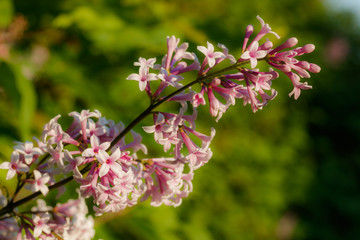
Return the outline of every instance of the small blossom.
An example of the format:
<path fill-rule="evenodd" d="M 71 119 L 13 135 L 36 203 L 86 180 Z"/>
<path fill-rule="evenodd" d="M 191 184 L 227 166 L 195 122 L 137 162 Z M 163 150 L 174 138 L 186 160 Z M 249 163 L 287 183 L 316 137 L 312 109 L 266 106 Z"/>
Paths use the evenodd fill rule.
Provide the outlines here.
<path fill-rule="evenodd" d="M 263 19 L 259 16 L 255 17 L 260 21 L 262 27 L 260 31 L 254 39 L 253 41 L 258 41 L 264 36 L 267 34 L 271 33 L 271 34 L 275 35 L 275 37 L 279 39 L 280 37 L 277 33 L 273 32 L 270 26 L 268 25 L 270 24 L 265 23 Z"/>
<path fill-rule="evenodd" d="M 34 156 L 38 155 L 42 155 L 43 151 L 39 148 L 34 148 L 33 146 L 33 142 L 27 141 L 26 142 L 18 145 L 14 147 L 15 150 L 20 153 L 24 155 L 25 161 L 26 163 L 30 165 L 32 163 Z"/>
<path fill-rule="evenodd" d="M 50 216 L 47 214 L 45 214 L 41 217 L 37 215 L 36 214 L 33 218 L 34 228 L 33 233 L 34 237 L 39 237 L 42 233 L 49 234 L 50 234 L 51 230 L 50 225 L 49 227 L 48 221 L 50 220 Z"/>
<path fill-rule="evenodd" d="M 143 128 L 145 132 L 150 133 L 154 133 L 154 137 L 157 142 L 161 139 L 163 138 L 163 133 L 169 132 L 172 131 L 171 126 L 170 126 L 165 123 L 165 119 L 163 114 L 159 113 L 156 119 L 155 124 L 156 125 L 150 126 L 144 126 Z"/>
<path fill-rule="evenodd" d="M 118 148 L 117 148 L 114 153 L 112 153 L 110 157 L 106 151 L 100 150 L 99 149 L 98 157 L 99 155 L 98 160 L 101 164 L 101 166 L 99 172 L 99 176 L 102 177 L 107 174 L 111 170 L 114 174 L 119 175 L 121 175 L 122 171 L 122 167 L 117 162 L 119 159 L 121 155 L 120 149 Z"/>
<path fill-rule="evenodd" d="M 229 52 L 226 46 L 223 44 L 218 43 L 218 45 L 217 46 L 223 50 L 223 53 L 225 57 L 225 59 L 229 59 L 231 63 L 231 64 L 235 64 L 236 62 L 236 60 L 234 56 L 230 54 L 229 53 Z"/>
<path fill-rule="evenodd" d="M 198 46 L 197 49 L 202 52 L 205 56 L 207 60 L 207 62 L 210 68 L 212 68 L 215 64 L 216 59 L 220 58 L 224 58 L 227 57 L 223 54 L 225 53 L 218 52 L 214 52 L 214 46 L 209 42 L 207 42 L 207 48 L 203 46 Z"/>
<path fill-rule="evenodd" d="M 139 87 L 141 91 L 145 90 L 146 87 L 149 81 L 157 80 L 156 74 L 152 73 L 148 73 L 148 70 L 144 68 L 140 68 L 139 70 L 139 74 L 132 74 L 127 77 L 127 80 L 134 80 L 139 82 Z"/>
<path fill-rule="evenodd" d="M 35 192 L 40 191 L 45 197 L 50 189 L 46 186 L 46 183 L 48 183 L 50 179 L 50 176 L 46 173 L 42 175 L 38 170 L 33 170 L 34 178 L 33 180 L 29 180 L 27 181 L 31 184 L 29 188 L 30 188 L 31 191 Z"/>
<path fill-rule="evenodd" d="M 134 63 L 134 66 L 139 66 L 141 68 L 146 68 L 144 69 L 153 68 L 156 61 L 156 58 L 151 58 L 147 60 L 147 59 L 140 57 L 137 62 Z"/>
<path fill-rule="evenodd" d="M 92 135 L 90 138 L 90 140 L 91 148 L 88 148 L 83 151 L 82 156 L 87 157 L 93 157 L 97 155 L 98 155 L 99 151 L 102 150 L 104 151 L 108 149 L 109 148 L 111 143 L 109 142 L 102 142 L 100 145 L 100 141 L 99 139 L 96 135 Z"/>
<path fill-rule="evenodd" d="M 0 165 L 0 169 L 8 169 L 6 180 L 8 180 L 14 177 L 16 173 L 24 172 L 28 172 L 29 171 L 29 167 L 24 163 L 21 162 L 19 153 L 14 151 L 11 156 L 11 161 L 9 162 L 4 162 L 1 164 Z"/>
<path fill-rule="evenodd" d="M 259 59 L 263 58 L 267 55 L 267 51 L 263 50 L 258 50 L 259 46 L 259 43 L 256 41 L 252 43 L 249 49 L 250 50 L 245 51 L 241 56 L 242 59 L 246 59 L 247 60 L 249 59 L 251 64 L 251 68 L 255 68 L 257 64 L 257 59 Z"/>

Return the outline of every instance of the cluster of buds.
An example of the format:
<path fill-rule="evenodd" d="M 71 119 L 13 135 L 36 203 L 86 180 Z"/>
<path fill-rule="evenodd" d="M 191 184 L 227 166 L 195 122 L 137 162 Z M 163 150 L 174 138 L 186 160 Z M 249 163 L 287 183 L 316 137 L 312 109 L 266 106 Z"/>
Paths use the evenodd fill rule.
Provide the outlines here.
<path fill-rule="evenodd" d="M 59 122 L 60 115 L 56 116 L 45 125 L 40 139 L 35 138 L 33 142 L 18 143 L 14 148 L 10 162 L 0 163 L 0 169 L 7 169 L 6 180 L 17 176 L 18 182 L 15 192 L 11 197 L 0 194 L 0 236 L 14 236 L 20 240 L 22 236 L 28 239 L 90 239 L 94 234 L 92 217 L 86 217 L 87 211 L 84 199 L 91 197 L 93 201 L 93 209 L 98 216 L 108 212 L 116 212 L 149 199 L 151 206 L 167 205 L 179 206 L 184 198 L 193 190 L 192 181 L 195 171 L 209 161 L 212 156 L 210 144 L 215 135 L 215 128 L 209 129 L 207 135 L 196 130 L 197 108 L 208 101 L 210 114 L 218 121 L 231 105 L 235 105 L 236 99 L 242 99 L 244 105 L 249 104 L 254 112 L 262 108 L 278 94 L 272 87 L 272 81 L 280 76 L 276 69 L 285 73 L 292 81 L 294 89 L 290 94 L 298 98 L 301 89 L 312 88 L 305 82 L 300 82 L 300 78 L 310 78 L 308 71 L 315 73 L 321 69 L 315 64 L 297 60 L 295 57 L 314 51 L 314 45 L 310 44 L 292 49 L 298 43 L 294 37 L 274 49 L 268 38 L 261 46 L 259 42 L 266 34 L 273 34 L 278 37 L 262 19 L 258 17 L 262 27 L 258 34 L 248 43 L 253 32 L 253 28 L 250 24 L 246 29 L 241 55 L 237 60 L 223 44 L 218 44 L 218 52 L 211 43 L 197 48 L 204 56 L 202 63 L 195 53 L 188 52 L 188 43 L 180 43 L 180 39 L 173 36 L 167 38 L 167 52 L 160 63 L 156 64 L 156 58 L 145 59 L 141 58 L 133 64 L 139 67 L 139 71 L 128 76 L 128 80 L 138 81 L 140 91 L 145 91 L 150 99 L 150 106 L 125 128 L 123 123 L 107 119 L 98 111 L 83 110 L 69 113 L 74 122 L 64 131 Z M 58 188 L 60 196 L 66 183 L 74 179 L 79 185 L 79 199 L 70 201 L 52 208 L 41 201 L 30 211 L 21 212 L 17 207 L 41 194 L 45 197 L 50 190 Z M 153 119 L 153 125 L 143 127 L 144 132 L 153 134 L 156 143 L 160 144 L 165 152 L 164 156 L 148 157 L 148 152 L 140 134 L 133 131 L 133 127 L 150 114 Z M 179 109 L 176 113 L 154 110 L 160 105 L 166 102 L 173 102 Z M 26 198 L 15 201 L 19 191 L 24 187 L 34 192 Z M 196 79 L 186 83 L 183 74 L 190 71 L 198 73 Z M 259 61 L 266 61 L 271 67 L 265 71 L 260 71 L 257 67 Z M 224 60 L 231 62 L 227 67 L 218 70 L 212 69 Z M 199 83 L 199 92 L 190 87 Z M 131 132 L 131 141 L 124 136 Z M 245 64 L 250 64 L 250 68 L 245 68 Z"/>

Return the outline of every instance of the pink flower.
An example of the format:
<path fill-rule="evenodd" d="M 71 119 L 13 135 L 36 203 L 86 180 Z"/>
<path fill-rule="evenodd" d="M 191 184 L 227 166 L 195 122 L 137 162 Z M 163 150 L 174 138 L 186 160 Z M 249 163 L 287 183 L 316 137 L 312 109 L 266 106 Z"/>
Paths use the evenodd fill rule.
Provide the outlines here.
<path fill-rule="evenodd" d="M 171 126 L 165 123 L 165 119 L 163 114 L 159 113 L 156 119 L 155 124 L 156 125 L 150 126 L 144 126 L 143 128 L 145 132 L 150 133 L 154 133 L 154 137 L 157 142 L 162 139 L 163 139 L 163 134 L 168 132 L 172 131 Z"/>
<path fill-rule="evenodd" d="M 32 162 L 33 161 L 33 157 L 37 155 L 41 155 L 43 153 L 41 149 L 39 148 L 34 148 L 33 146 L 33 142 L 27 141 L 24 143 L 22 143 L 14 147 L 15 150 L 20 153 L 24 155 L 25 161 L 26 163 L 30 165 Z"/>
<path fill-rule="evenodd" d="M 33 216 L 34 229 L 33 232 L 34 237 L 39 237 L 42 233 L 49 234 L 50 234 L 51 230 L 50 225 L 49 227 L 48 221 L 50 220 L 50 216 L 47 214 L 43 214 L 43 216 L 41 217 L 37 215 Z"/>
<path fill-rule="evenodd" d="M 169 84 L 170 85 L 175 86 L 173 87 L 179 88 L 183 85 L 177 82 L 183 80 L 183 77 L 179 75 L 173 75 L 169 73 L 166 69 L 162 68 L 160 69 L 160 73 L 156 76 L 165 83 L 167 84 L 165 86 Z"/>
<path fill-rule="evenodd" d="M 118 185 L 113 187 L 107 186 L 101 185 L 103 184 L 98 184 L 97 188 L 98 190 L 96 199 L 96 203 L 99 205 L 104 204 L 107 202 L 117 202 L 122 201 L 124 202 L 123 198 L 120 195 L 120 188 L 122 188 Z"/>
<path fill-rule="evenodd" d="M 151 58 L 147 60 L 147 59 L 140 57 L 137 62 L 134 63 L 134 66 L 139 66 L 141 68 L 146 68 L 144 69 L 153 68 L 156 61 L 156 58 Z"/>
<path fill-rule="evenodd" d="M 246 60 L 249 59 L 251 64 L 251 68 L 255 68 L 257 65 L 257 59 L 259 59 L 263 58 L 267 55 L 267 51 L 263 50 L 258 50 L 259 46 L 259 43 L 256 41 L 255 41 L 251 44 L 250 48 L 241 55 L 241 58 Z"/>
<path fill-rule="evenodd" d="M 204 54 L 207 60 L 207 62 L 210 68 L 214 66 L 215 64 L 216 59 L 220 58 L 224 58 L 227 57 L 223 54 L 225 53 L 218 52 L 214 52 L 214 46 L 209 42 L 207 42 L 207 48 L 203 46 L 198 46 L 197 49 Z"/>
<path fill-rule="evenodd" d="M 206 87 L 204 86 L 202 86 L 202 88 L 200 92 L 195 94 L 194 94 L 193 98 L 191 102 L 194 108 L 198 107 L 200 105 L 206 105 L 206 100 L 205 102 L 204 94 Z"/>
<path fill-rule="evenodd" d="M 229 52 L 226 46 L 223 44 L 218 43 L 218 45 L 217 46 L 223 50 L 223 53 L 225 57 L 224 59 L 229 59 L 231 63 L 231 64 L 235 64 L 236 62 L 236 60 L 233 55 L 229 54 Z"/>
<path fill-rule="evenodd" d="M 216 117 L 218 114 L 220 106 L 220 102 L 219 101 L 215 96 L 212 90 L 212 88 L 210 85 L 207 90 L 208 97 L 209 101 L 209 108 L 211 116 Z"/>
<path fill-rule="evenodd" d="M 108 149 L 111 143 L 109 142 L 104 142 L 100 144 L 100 140 L 99 139 L 96 135 L 92 135 L 90 138 L 90 140 L 91 148 L 88 148 L 83 151 L 82 156 L 86 157 L 90 157 L 97 156 L 100 150 L 102 150 L 104 151 Z"/>
<path fill-rule="evenodd" d="M 253 26 L 252 25 L 248 25 L 245 32 L 244 42 L 243 43 L 242 52 L 244 52 L 250 37 L 254 30 Z"/>
<path fill-rule="evenodd" d="M 140 143 L 142 142 L 142 136 L 134 131 L 132 130 L 131 129 L 131 134 L 133 138 L 133 140 L 132 142 L 121 147 L 121 151 L 126 150 L 130 148 L 132 148 L 132 149 L 134 153 L 138 151 L 139 150 L 143 150 L 141 151 L 145 154 L 147 154 L 147 148 L 144 144 Z"/>
<path fill-rule="evenodd" d="M 45 197 L 50 189 L 46 186 L 46 183 L 48 183 L 50 179 L 50 176 L 46 173 L 42 175 L 38 170 L 33 170 L 34 178 L 35 179 L 26 181 L 29 182 L 31 184 L 29 188 L 30 188 L 31 191 L 35 192 L 40 191 Z"/>
<path fill-rule="evenodd" d="M 91 137 L 92 135 L 101 136 L 107 133 L 108 132 L 108 128 L 105 126 L 100 124 L 96 124 L 92 119 L 88 119 L 88 126 L 86 130 L 86 135 L 87 137 Z"/>
<path fill-rule="evenodd" d="M 94 112 L 92 112 L 89 110 L 82 110 L 81 113 L 75 112 L 75 111 L 68 114 L 68 115 L 73 117 L 74 119 L 74 123 L 71 125 L 78 125 L 79 121 L 81 125 L 81 131 L 83 138 L 83 139 L 85 143 L 87 139 L 86 133 L 87 127 L 87 119 L 92 117 L 99 118 L 101 117 L 101 113 L 97 110 L 94 110 Z M 72 142 L 71 144 L 73 144 Z"/>
<path fill-rule="evenodd" d="M 29 167 L 24 163 L 20 161 L 20 157 L 19 153 L 14 151 L 11 156 L 11 161 L 9 162 L 4 162 L 1 164 L 0 165 L 0 169 L 8 169 L 6 180 L 8 180 L 14 177 L 16 173 L 24 172 L 28 172 L 29 171 Z"/>
<path fill-rule="evenodd" d="M 168 70 L 170 69 L 170 65 L 173 52 L 174 52 L 178 45 L 180 41 L 180 39 L 175 37 L 176 36 L 171 36 L 170 38 L 168 35 L 167 40 L 167 48 L 168 48 L 166 56 L 165 64 L 164 68 Z"/>
<path fill-rule="evenodd" d="M 212 152 L 210 148 L 209 147 L 210 143 L 213 138 L 215 134 L 215 130 L 213 127 L 211 130 L 211 135 L 209 136 L 204 135 L 189 128 L 185 126 L 184 126 L 180 128 L 180 135 L 183 142 L 186 146 L 187 149 L 189 153 L 188 155 L 184 157 L 189 163 L 189 167 L 194 170 L 204 165 L 212 156 Z M 191 133 L 197 137 L 202 141 L 201 146 L 201 147 L 197 146 L 190 138 L 188 134 L 189 133 Z"/>
<path fill-rule="evenodd" d="M 265 23 L 263 19 L 261 17 L 257 16 L 256 18 L 260 21 L 262 27 L 260 31 L 257 35 L 253 40 L 254 41 L 258 41 L 264 36 L 267 34 L 271 33 L 271 34 L 275 35 L 275 37 L 279 39 L 281 37 L 278 34 L 272 31 L 271 30 L 271 26 L 270 28 L 269 24 Z"/>
<path fill-rule="evenodd" d="M 74 176 L 79 178 L 83 177 L 82 176 L 78 168 L 78 167 L 84 160 L 84 158 L 82 157 L 76 157 L 75 160 L 68 150 L 65 150 L 64 152 L 64 156 L 65 160 L 69 163 L 64 167 L 64 173 L 73 172 Z"/>
<path fill-rule="evenodd" d="M 146 87 L 149 81 L 157 80 L 157 78 L 156 74 L 148 72 L 148 69 L 144 68 L 140 68 L 139 70 L 139 74 L 130 74 L 127 78 L 127 80 L 134 80 L 139 82 L 139 87 L 141 91 L 145 90 Z"/>
<path fill-rule="evenodd" d="M 117 163 L 121 155 L 120 149 L 118 147 L 109 157 L 109 155 L 106 151 L 100 150 L 99 149 L 98 157 L 99 155 L 98 160 L 101 164 L 101 166 L 99 172 L 99 177 L 102 177 L 106 175 L 110 170 L 115 174 L 118 176 L 122 174 L 123 171 L 122 168 L 119 163 Z"/>

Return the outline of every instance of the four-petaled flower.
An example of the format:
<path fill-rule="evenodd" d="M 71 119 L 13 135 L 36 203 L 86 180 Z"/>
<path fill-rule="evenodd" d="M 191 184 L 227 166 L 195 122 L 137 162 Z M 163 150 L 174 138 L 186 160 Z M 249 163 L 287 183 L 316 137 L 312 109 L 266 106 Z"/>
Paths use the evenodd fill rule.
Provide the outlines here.
<path fill-rule="evenodd" d="M 42 233 L 49 234 L 50 234 L 51 230 L 50 226 L 49 226 L 48 222 L 50 219 L 50 218 L 49 214 L 44 214 L 41 218 L 39 215 L 35 215 L 33 218 L 34 225 L 34 229 L 33 231 L 34 237 L 39 237 Z"/>
<path fill-rule="evenodd" d="M 139 81 L 139 87 L 141 91 L 145 90 L 145 89 L 147 85 L 149 80 L 150 81 L 156 80 L 158 79 L 156 74 L 152 73 L 149 73 L 147 68 L 140 68 L 139 70 L 139 74 L 130 74 L 127 78 L 127 80 L 134 80 Z"/>
<path fill-rule="evenodd" d="M 114 153 L 113 152 L 110 156 L 106 151 L 100 150 L 98 154 L 99 155 L 98 160 L 101 164 L 101 166 L 99 172 L 99 177 L 103 177 L 104 176 L 111 170 L 113 174 L 119 176 L 121 175 L 123 171 L 121 166 L 117 161 L 120 159 L 121 153 L 119 148 L 117 148 Z"/>
<path fill-rule="evenodd" d="M 207 48 L 203 46 L 198 46 L 197 49 L 204 54 L 207 60 L 208 64 L 210 68 L 214 66 L 215 64 L 216 59 L 221 58 L 225 58 L 226 56 L 221 52 L 214 52 L 214 45 L 209 42 L 207 42 Z"/>
<path fill-rule="evenodd" d="M 29 167 L 24 163 L 20 161 L 20 155 L 19 153 L 14 151 L 11 156 L 11 161 L 9 162 L 4 162 L 1 164 L 0 165 L 0 169 L 8 169 L 8 174 L 7 172 L 6 180 L 8 180 L 14 177 L 17 172 L 27 172 L 29 171 Z"/>
<path fill-rule="evenodd" d="M 263 58 L 267 55 L 267 51 L 263 50 L 258 50 L 259 46 L 259 42 L 255 41 L 251 44 L 250 48 L 241 55 L 241 58 L 246 60 L 248 59 L 250 60 L 251 68 L 255 68 L 257 65 L 257 59 L 259 59 Z"/>
<path fill-rule="evenodd" d="M 48 183 L 50 179 L 50 177 L 48 173 L 41 174 L 41 172 L 37 170 L 35 170 L 33 171 L 34 177 L 35 178 L 31 180 L 27 180 L 31 185 L 27 187 L 32 191 L 35 192 L 40 191 L 45 197 L 49 191 L 49 187 L 45 184 Z"/>
<path fill-rule="evenodd" d="M 143 128 L 145 132 L 150 133 L 154 133 L 154 137 L 157 142 L 161 139 L 163 138 L 163 133 L 166 132 L 171 132 L 172 130 L 172 126 L 165 123 L 165 119 L 163 114 L 159 113 L 156 119 L 155 125 L 151 126 L 144 126 Z"/>

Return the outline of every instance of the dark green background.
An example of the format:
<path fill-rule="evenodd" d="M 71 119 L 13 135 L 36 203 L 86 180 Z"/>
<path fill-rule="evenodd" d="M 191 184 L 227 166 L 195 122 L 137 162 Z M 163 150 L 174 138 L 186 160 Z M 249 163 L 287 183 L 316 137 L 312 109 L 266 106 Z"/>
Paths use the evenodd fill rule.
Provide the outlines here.
<path fill-rule="evenodd" d="M 28 20 L 28 27 L 22 39 L 11 45 L 11 59 L 0 62 L 0 160 L 9 160 L 14 140 L 31 140 L 32 136 L 40 136 L 43 125 L 51 118 L 58 114 L 65 116 L 71 111 L 85 109 L 98 109 L 107 117 L 127 124 L 148 105 L 146 94 L 139 92 L 137 83 L 125 80 L 128 75 L 138 70 L 132 64 L 140 57 L 156 57 L 159 61 L 166 50 L 166 36 L 175 35 L 190 43 L 190 50 L 196 51 L 196 45 L 206 45 L 206 41 L 225 44 L 237 58 L 242 44 L 245 27 L 253 23 L 256 32 L 261 27 L 255 16 L 260 15 L 282 37 L 279 41 L 269 36 L 278 44 L 293 36 L 299 38 L 299 44 L 314 43 L 317 49 L 305 59 L 319 64 L 323 70 L 307 81 L 314 89 L 303 92 L 297 101 L 287 96 L 293 87 L 290 81 L 283 75 L 273 83 L 279 94 L 265 109 L 253 114 L 249 106 L 243 107 L 241 101 L 229 110 L 218 124 L 211 120 L 206 107 L 199 111 L 198 128 L 208 135 L 210 126 L 215 126 L 217 134 L 212 144 L 214 155 L 208 164 L 196 171 L 193 191 L 178 209 L 165 206 L 153 208 L 146 202 L 117 214 L 109 214 L 96 219 L 96 239 L 195 239 L 257 239 L 360 239 L 360 120 L 359 107 L 360 67 L 359 28 L 351 14 L 329 11 L 321 0 L 254 0 L 250 1 L 228 0 L 170 1 L 136 0 L 64 0 L 60 1 L 38 0 L 0 0 L 0 26 L 5 29 L 15 15 L 22 15 Z M 0 182 L 4 182 L 6 172 L 2 170 Z M 151 144 L 152 135 L 144 140 Z M 151 125 L 149 117 L 143 124 Z M 67 197 L 77 197 L 69 191 Z M 11 188 L 13 181 L 5 185 Z M 162 154 L 155 148 L 152 152 Z"/>

